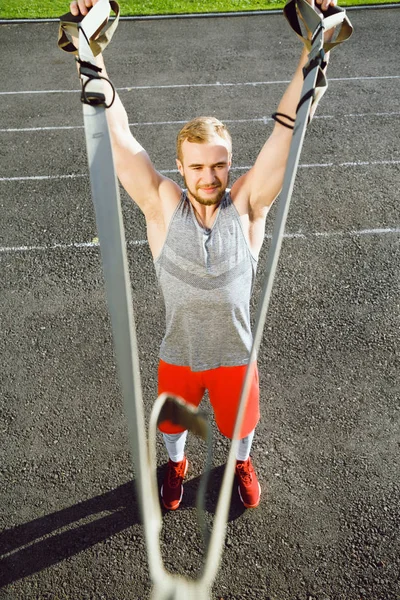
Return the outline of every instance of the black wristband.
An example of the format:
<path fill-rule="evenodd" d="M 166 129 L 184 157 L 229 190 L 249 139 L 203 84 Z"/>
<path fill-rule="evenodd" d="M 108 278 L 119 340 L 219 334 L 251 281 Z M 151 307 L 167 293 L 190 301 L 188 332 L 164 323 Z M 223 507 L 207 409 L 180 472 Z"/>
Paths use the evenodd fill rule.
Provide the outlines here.
<path fill-rule="evenodd" d="M 273 120 L 274 120 L 285 127 L 286 127 L 293 130 L 294 129 L 294 125 L 289 124 L 281 120 L 280 117 L 282 117 L 292 122 L 293 123 L 295 123 L 295 119 L 283 113 L 278 112 L 274 112 L 271 116 Z"/>

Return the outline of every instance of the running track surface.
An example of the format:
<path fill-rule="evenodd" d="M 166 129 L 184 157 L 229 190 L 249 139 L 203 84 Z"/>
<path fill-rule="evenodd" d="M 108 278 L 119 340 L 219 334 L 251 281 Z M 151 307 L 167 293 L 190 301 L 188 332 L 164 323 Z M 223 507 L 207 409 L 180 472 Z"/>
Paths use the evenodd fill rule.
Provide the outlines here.
<path fill-rule="evenodd" d="M 306 137 L 268 320 L 259 357 L 262 413 L 252 452 L 264 494 L 259 510 L 243 512 L 234 490 L 222 564 L 212 598 L 237 599 L 385 600 L 399 598 L 399 271 L 400 265 L 398 191 L 400 185 L 398 36 L 400 11 L 394 8 L 348 12 L 356 30 L 352 39 L 332 53 L 328 88 Z M 125 419 L 117 382 L 94 217 L 91 202 L 77 78 L 72 59 L 57 48 L 57 23 L 1 25 L 0 197 L 1 335 L 0 466 L 1 486 L 0 519 L 0 599 L 92 599 L 126 600 L 149 597 L 149 578 L 143 537 L 132 482 L 134 474 L 129 454 Z M 122 22 L 106 54 L 109 73 L 127 109 L 134 133 L 149 152 L 157 168 L 175 178 L 175 137 L 181 123 L 198 114 L 212 114 L 229 123 L 234 142 L 234 178 L 251 165 L 272 127 L 270 117 L 295 68 L 301 47 L 282 15 Z M 122 195 L 147 416 L 156 395 L 156 366 L 164 319 L 141 214 L 122 191 Z M 181 510 L 165 515 L 161 541 L 166 568 L 194 578 L 201 570 L 202 548 L 195 516 L 195 495 L 206 452 L 201 443 L 191 438 L 187 447 L 191 467 Z M 206 503 L 208 519 L 212 521 L 229 442 L 215 432 L 214 467 Z M 254 299 L 256 307 L 275 209 L 271 210 Z M 166 456 L 159 439 L 158 475 L 161 479 Z"/>

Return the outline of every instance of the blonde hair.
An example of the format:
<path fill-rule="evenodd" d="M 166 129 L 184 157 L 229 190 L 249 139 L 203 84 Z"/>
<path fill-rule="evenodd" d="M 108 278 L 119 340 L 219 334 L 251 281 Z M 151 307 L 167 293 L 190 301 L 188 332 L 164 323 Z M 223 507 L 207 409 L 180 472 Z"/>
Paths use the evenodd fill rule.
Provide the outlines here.
<path fill-rule="evenodd" d="M 214 117 L 196 117 L 187 123 L 178 134 L 177 139 L 177 157 L 182 163 L 182 143 L 186 140 L 193 143 L 209 143 L 215 135 L 219 136 L 229 144 L 229 150 L 231 153 L 232 143 L 231 136 L 226 126 L 220 121 Z"/>

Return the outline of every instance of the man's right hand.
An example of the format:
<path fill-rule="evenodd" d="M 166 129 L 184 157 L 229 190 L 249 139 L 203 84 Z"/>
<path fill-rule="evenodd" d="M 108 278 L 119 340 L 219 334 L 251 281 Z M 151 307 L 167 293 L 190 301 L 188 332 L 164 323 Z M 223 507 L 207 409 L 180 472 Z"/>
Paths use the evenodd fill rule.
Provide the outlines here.
<path fill-rule="evenodd" d="M 80 14 L 84 16 L 88 14 L 89 10 L 100 0 L 73 0 L 70 4 L 70 11 L 72 15 L 76 16 L 80 15 Z"/>

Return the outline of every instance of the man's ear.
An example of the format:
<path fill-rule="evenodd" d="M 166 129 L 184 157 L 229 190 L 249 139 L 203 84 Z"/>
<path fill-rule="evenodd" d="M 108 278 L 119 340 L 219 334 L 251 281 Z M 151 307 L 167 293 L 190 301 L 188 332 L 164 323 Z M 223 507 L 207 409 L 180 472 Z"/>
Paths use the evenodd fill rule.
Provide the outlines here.
<path fill-rule="evenodd" d="M 184 173 L 183 168 L 183 166 L 180 160 L 178 159 L 176 159 L 176 164 L 179 171 L 182 177 L 183 177 Z"/>

